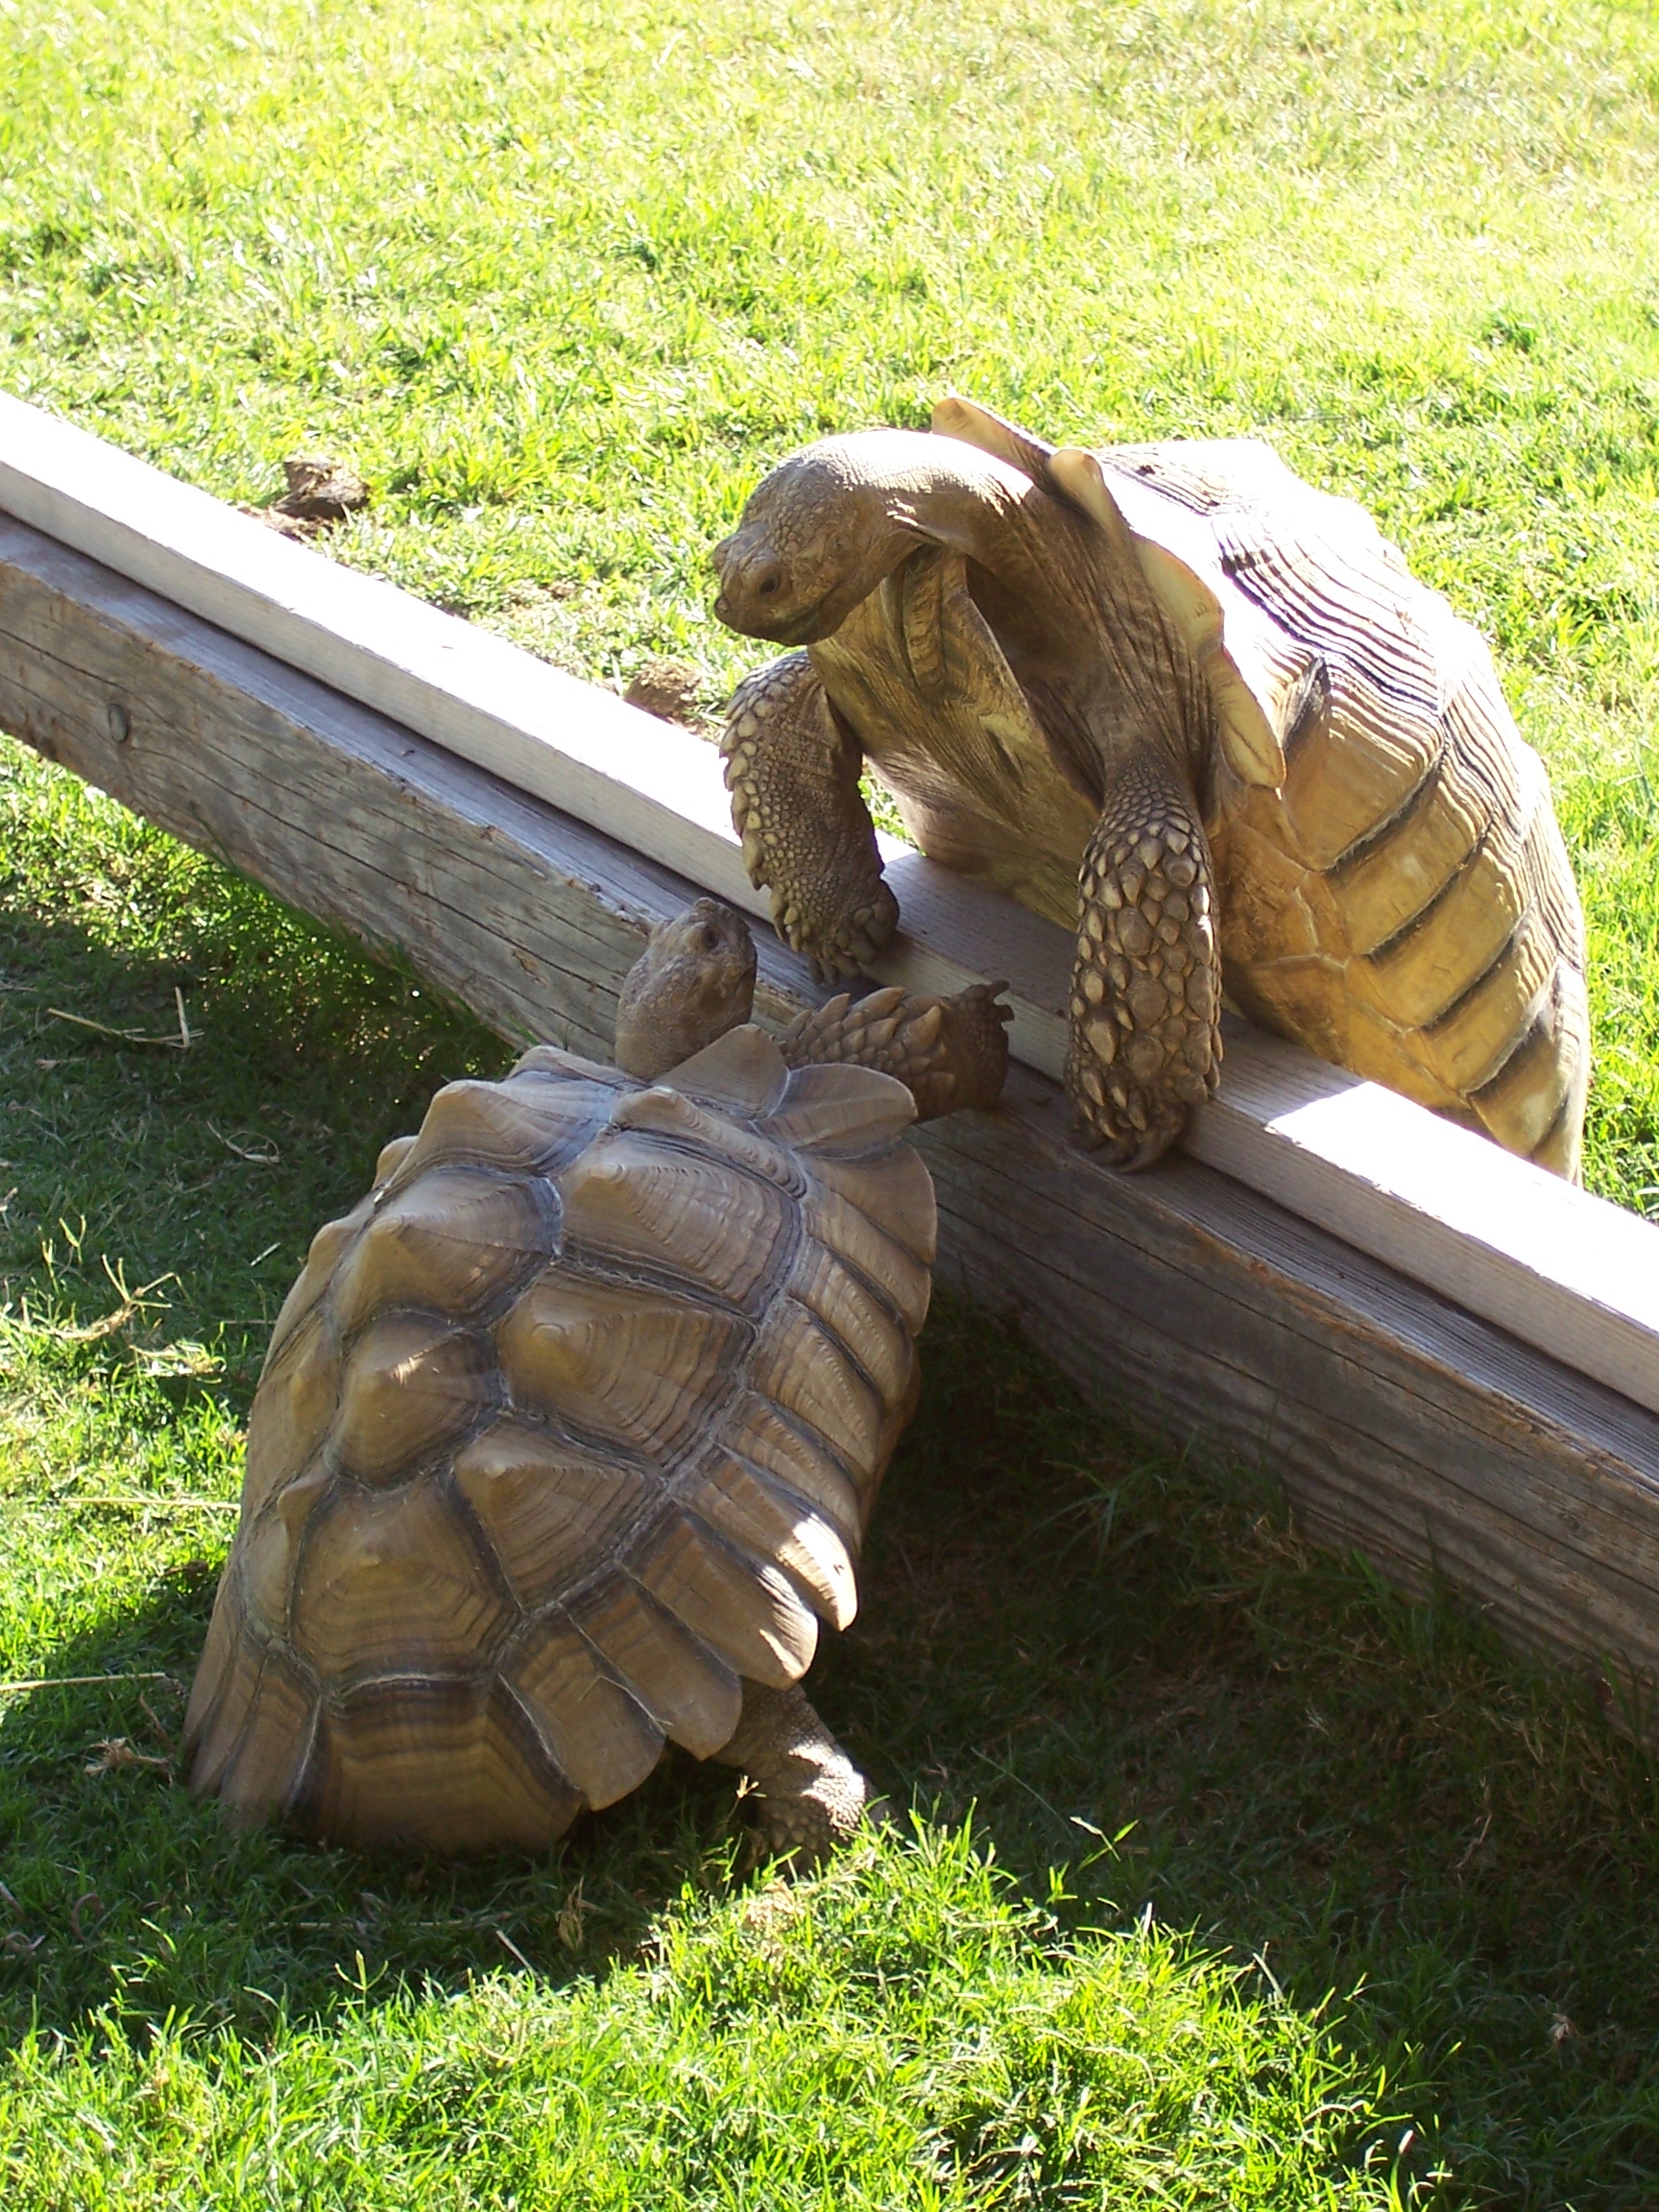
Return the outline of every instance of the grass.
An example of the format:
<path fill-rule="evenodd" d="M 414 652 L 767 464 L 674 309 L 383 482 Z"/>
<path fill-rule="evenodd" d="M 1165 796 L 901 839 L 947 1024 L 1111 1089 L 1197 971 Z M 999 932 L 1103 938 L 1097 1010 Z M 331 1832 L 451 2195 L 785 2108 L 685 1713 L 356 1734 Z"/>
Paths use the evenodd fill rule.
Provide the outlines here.
<path fill-rule="evenodd" d="M 925 1405 L 891 1477 L 865 1567 L 863 1618 L 815 1670 L 814 1696 L 881 1787 L 924 1823 L 791 1893 L 746 1872 L 730 1776 L 679 1760 L 541 1863 L 422 1867 L 227 1832 L 175 1783 L 175 1738 L 239 1478 L 239 1438 L 268 1317 L 312 1226 L 359 1190 L 376 1146 L 442 1078 L 501 1065 L 494 1040 L 15 747 L 0 755 L 0 1047 L 8 1310 L 0 1330 L 0 1681 L 114 1677 L 7 1696 L 0 1708 L 0 2167 L 20 2205 L 809 2207 L 1502 2205 L 1639 2208 L 1659 2195 L 1659 1784 L 1649 1756 L 1610 1734 L 1587 1695 L 1508 1658 L 1449 1601 L 1416 1607 L 1294 1539 L 1268 1474 L 1164 1460 L 1075 1400 L 1035 1351 L 947 1301 L 929 1325 Z M 58 1007 L 120 1029 L 165 1033 L 180 992 L 195 1041 L 188 1051 L 135 1046 L 60 1022 Z"/>
<path fill-rule="evenodd" d="M 11 748 L 0 755 L 0 1678 L 125 1677 L 0 1697 L 0 2166 L 19 2205 L 1352 2205 L 1645 2207 L 1659 2200 L 1655 1771 L 1567 1685 L 1506 1658 L 1449 1601 L 1412 1607 L 1288 1532 L 1269 1473 L 1165 1462 L 1070 1397 L 1034 1350 L 946 1305 L 926 1341 L 927 1397 L 877 1520 L 860 1624 L 820 1665 L 813 1694 L 881 1785 L 924 1821 L 791 1892 L 746 1875 L 727 1777 L 679 1763 L 541 1864 L 418 1869 L 224 1832 L 171 1783 L 172 1743 L 220 1556 L 262 1334 L 310 1236 L 439 1081 L 503 1057 L 476 1027 Z M 268 499 L 297 446 L 337 451 L 377 487 L 334 549 L 609 681 L 655 651 L 693 658 L 714 699 L 752 652 L 710 624 L 699 557 L 770 460 L 825 427 L 915 420 L 951 383 L 1068 437 L 1261 430 L 1310 477 L 1358 496 L 1494 640 L 1524 729 L 1549 759 L 1591 921 L 1599 1059 L 1589 1165 L 1596 1188 L 1650 1211 L 1659 1192 L 1659 23 L 1647 6 L 1267 0 L 1257 6 L 565 6 L 0 3 L 0 380 L 229 497 Z M 181 993 L 196 1044 L 125 1046 L 51 1011 L 162 1036 Z"/>
<path fill-rule="evenodd" d="M 1653 789 L 1659 663 L 1659 31 L 1650 7 L 1582 0 L 1153 0 L 1140 7 L 1031 0 L 741 5 L 734 0 L 440 0 L 421 8 L 327 0 L 0 0 L 0 382 L 231 498 L 270 499 L 283 454 L 317 445 L 355 462 L 379 493 L 337 549 L 583 670 L 615 680 L 654 650 L 695 660 L 714 699 L 759 652 L 712 624 L 701 557 L 768 464 L 824 429 L 924 419 L 932 397 L 955 384 L 1055 435 L 1099 438 L 1261 431 L 1312 479 L 1368 501 L 1418 567 L 1492 636 L 1524 729 L 1549 759 L 1590 916 L 1599 1068 L 1589 1143 L 1592 1187 L 1647 1208 L 1659 1193 L 1659 842 Z"/>

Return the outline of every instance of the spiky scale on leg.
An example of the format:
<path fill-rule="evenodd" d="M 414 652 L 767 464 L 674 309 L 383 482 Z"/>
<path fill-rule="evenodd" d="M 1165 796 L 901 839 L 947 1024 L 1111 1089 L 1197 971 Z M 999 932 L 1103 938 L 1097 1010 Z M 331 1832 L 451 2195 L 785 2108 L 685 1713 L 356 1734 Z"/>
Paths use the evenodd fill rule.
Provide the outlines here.
<path fill-rule="evenodd" d="M 977 984 L 949 999 L 884 987 L 855 1001 L 844 994 L 797 1017 L 779 1044 L 790 1066 L 852 1062 L 894 1075 L 908 1086 L 916 1100 L 919 1120 L 964 1109 L 990 1110 L 996 1103 L 1006 1074 L 1008 1050 L 1005 1028 L 1013 1013 L 996 998 L 1006 984 Z"/>
<path fill-rule="evenodd" d="M 739 1768 L 754 1783 L 758 1830 L 767 1848 L 776 1855 L 793 1854 L 799 1871 L 814 1866 L 838 1843 L 850 1839 L 873 1806 L 869 1785 L 797 1685 L 780 1691 L 746 1681 L 738 1728 L 715 1757 L 720 1763 Z"/>
<path fill-rule="evenodd" d="M 1081 915 L 1071 998 L 1071 1037 L 1065 1082 L 1086 1143 L 1104 1147 L 1112 1163 L 1135 1169 L 1155 1161 L 1179 1135 L 1190 1110 L 1213 1093 L 1218 1083 L 1220 982 L 1214 918 L 1212 861 L 1195 806 L 1175 774 L 1143 757 L 1126 764 L 1114 779 L 1080 872 Z"/>
<path fill-rule="evenodd" d="M 807 956 L 820 981 L 859 973 L 891 940 L 898 919 L 897 901 L 884 882 L 871 820 L 858 786 L 862 753 L 835 718 L 806 653 L 795 651 L 745 678 L 733 696 L 720 747 L 746 869 L 756 886 L 771 889 L 774 924 L 790 947 Z"/>

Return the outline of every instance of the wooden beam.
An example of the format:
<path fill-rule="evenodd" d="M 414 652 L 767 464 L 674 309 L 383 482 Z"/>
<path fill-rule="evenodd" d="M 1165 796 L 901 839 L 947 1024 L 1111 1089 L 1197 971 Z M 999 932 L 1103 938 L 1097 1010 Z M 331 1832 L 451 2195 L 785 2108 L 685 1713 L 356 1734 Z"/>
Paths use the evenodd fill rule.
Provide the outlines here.
<path fill-rule="evenodd" d="M 1284 1042 L 1228 1018 L 1226 1076 L 1220 1099 L 1193 1119 L 1184 1148 L 1333 1233 L 1652 1410 L 1659 1410 L 1659 1227 L 1428 1113 L 1393 1092 L 1348 1074 Z"/>
<path fill-rule="evenodd" d="M 0 509 L 365 705 L 757 916 L 770 912 L 743 871 L 714 751 L 705 743 L 383 582 L 350 571 L 69 424 L 0 394 Z M 1192 1118 L 1188 1151 L 1647 1407 L 1659 1410 L 1659 1228 L 1578 1192 L 1412 1104 L 1233 1021 L 1220 1098 Z M 1068 934 L 887 839 L 884 854 L 904 920 L 900 941 L 876 968 L 878 978 L 948 993 L 987 975 L 1009 980 L 1015 1056 L 1053 1078 L 1064 1067 L 1071 949 Z"/>
<path fill-rule="evenodd" d="M 1310 1532 L 1360 1547 L 1391 1576 L 1419 1584 L 1436 1571 L 1472 1595 L 1504 1631 L 1582 1664 L 1659 1671 L 1659 1420 L 1190 1157 L 1141 1177 L 1118 1176 L 1070 1146 L 1063 1099 L 1046 1077 L 1019 1070 L 996 1116 L 955 1116 L 919 1134 L 941 1194 L 941 1274 L 992 1310 L 1009 1313 L 1086 1388 L 1119 1414 L 1168 1438 L 1264 1458 L 1282 1473 Z M 128 804 L 376 950 L 397 954 L 512 1038 L 554 1036 L 590 1051 L 608 1051 L 616 991 L 649 926 L 692 895 L 686 879 L 28 528 L 0 523 L 0 724 Z M 818 995 L 801 962 L 761 927 L 759 1012 L 775 1023 Z"/>

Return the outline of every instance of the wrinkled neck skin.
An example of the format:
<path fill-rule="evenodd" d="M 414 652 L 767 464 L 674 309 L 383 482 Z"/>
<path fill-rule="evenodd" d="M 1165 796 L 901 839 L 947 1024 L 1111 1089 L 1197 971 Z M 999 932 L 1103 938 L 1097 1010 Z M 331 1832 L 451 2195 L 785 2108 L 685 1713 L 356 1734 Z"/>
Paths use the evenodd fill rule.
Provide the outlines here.
<path fill-rule="evenodd" d="M 1192 671 L 1134 559 L 1123 559 L 1100 526 L 1000 459 L 955 439 L 926 433 L 873 431 L 822 442 L 786 461 L 757 489 L 737 531 L 714 553 L 723 587 L 715 612 L 734 629 L 798 645 L 823 641 L 914 552 L 932 545 L 964 559 L 969 589 L 1026 695 L 1064 772 L 1096 800 L 1117 765 L 1152 748 L 1191 782 L 1206 757 L 1206 724 Z"/>

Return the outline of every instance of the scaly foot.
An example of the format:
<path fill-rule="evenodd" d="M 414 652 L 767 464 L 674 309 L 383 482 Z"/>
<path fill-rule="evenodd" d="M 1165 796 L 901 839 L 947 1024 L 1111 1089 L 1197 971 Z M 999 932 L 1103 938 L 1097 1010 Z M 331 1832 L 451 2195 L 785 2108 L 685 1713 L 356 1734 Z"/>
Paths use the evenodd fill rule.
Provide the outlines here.
<path fill-rule="evenodd" d="M 1080 874 L 1081 916 L 1071 998 L 1071 1037 L 1065 1084 L 1078 1119 L 1081 1142 L 1103 1148 L 1112 1164 L 1139 1169 L 1156 1160 L 1180 1134 L 1190 1110 L 1213 1094 L 1219 1077 L 1219 978 L 1208 844 L 1190 801 L 1172 777 L 1142 759 L 1118 773 Z"/>
<path fill-rule="evenodd" d="M 868 1784 L 796 1685 L 781 1692 L 745 1681 L 742 1712 L 736 1732 L 716 1759 L 743 1770 L 752 1783 L 757 1827 L 766 1850 L 774 1856 L 793 1855 L 796 1869 L 805 1871 L 820 1863 L 836 1845 L 850 1839 L 874 1808 Z"/>
<path fill-rule="evenodd" d="M 720 747 L 746 869 L 755 885 L 771 889 L 774 925 L 790 947 L 807 957 L 820 982 L 861 973 L 890 941 L 898 922 L 898 902 L 883 881 L 874 830 L 857 783 L 862 756 L 854 739 L 836 723 L 806 652 L 794 652 L 745 678 L 733 696 Z"/>

